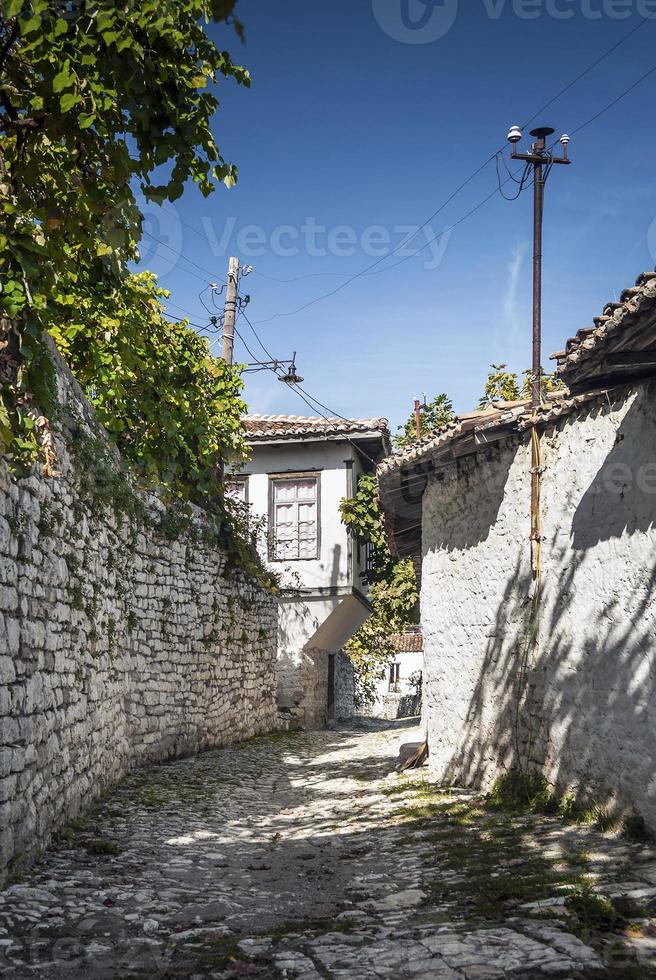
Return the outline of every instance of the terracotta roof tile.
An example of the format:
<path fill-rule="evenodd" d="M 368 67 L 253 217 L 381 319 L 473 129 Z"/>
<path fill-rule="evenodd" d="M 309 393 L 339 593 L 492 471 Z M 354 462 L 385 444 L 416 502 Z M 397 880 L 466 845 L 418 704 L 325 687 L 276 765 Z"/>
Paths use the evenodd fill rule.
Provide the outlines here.
<path fill-rule="evenodd" d="M 260 441 L 295 440 L 362 436 L 381 437 L 386 443 L 389 438 L 389 425 L 386 419 L 381 418 L 363 419 L 350 419 L 280 415 L 249 415 L 244 418 L 248 441 L 252 443 Z"/>
<path fill-rule="evenodd" d="M 656 271 L 648 271 L 638 276 L 635 286 L 624 289 L 618 302 L 609 302 L 604 308 L 602 315 L 593 318 L 594 326 L 580 329 L 575 336 L 568 339 L 564 350 L 551 354 L 551 359 L 557 361 L 557 373 L 568 385 L 580 387 L 594 383 L 596 377 L 603 378 L 604 366 L 594 362 L 600 360 L 606 347 L 612 345 L 613 349 L 627 351 L 634 349 L 639 351 L 644 344 L 644 337 L 638 338 L 637 343 L 632 336 L 632 328 L 651 327 L 651 318 L 656 312 Z M 648 344 L 647 349 L 656 343 L 655 335 Z"/>
<path fill-rule="evenodd" d="M 378 465 L 377 474 L 382 482 L 396 471 L 405 470 L 435 456 L 466 437 L 472 440 L 472 453 L 484 449 L 489 439 L 497 429 L 520 432 L 530 427 L 533 421 L 533 413 L 530 407 L 530 400 L 504 403 L 496 402 L 493 410 L 478 413 L 474 415 L 458 416 L 454 422 L 439 432 L 384 460 Z M 542 405 L 536 411 L 537 420 L 544 424 L 571 413 L 594 399 L 610 397 L 613 391 L 611 387 L 573 395 L 565 388 L 549 394 Z"/>
<path fill-rule="evenodd" d="M 396 651 L 400 653 L 419 652 L 423 652 L 423 636 L 421 630 L 392 635 L 390 638 L 392 644 Z"/>

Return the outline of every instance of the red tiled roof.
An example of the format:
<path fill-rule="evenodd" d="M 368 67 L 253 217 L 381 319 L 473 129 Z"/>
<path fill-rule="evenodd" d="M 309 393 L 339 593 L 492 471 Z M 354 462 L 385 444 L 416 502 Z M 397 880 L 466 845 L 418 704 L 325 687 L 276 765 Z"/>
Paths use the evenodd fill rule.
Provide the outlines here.
<path fill-rule="evenodd" d="M 629 369 L 639 372 L 646 362 L 645 353 L 656 354 L 656 271 L 643 273 L 637 278 L 635 286 L 626 289 L 622 292 L 619 303 L 613 302 L 606 305 L 601 315 L 594 318 L 594 326 L 579 330 L 576 335 L 568 340 L 564 350 L 551 354 L 551 359 L 558 362 L 557 373 L 571 387 L 590 387 L 624 369 L 624 374 Z M 654 365 L 654 357 L 650 357 L 650 366 Z"/>
<path fill-rule="evenodd" d="M 386 443 L 389 438 L 389 426 L 387 420 L 382 418 L 362 419 L 349 419 L 277 415 L 248 415 L 244 420 L 247 433 L 247 440 L 251 443 L 263 441 L 314 440 L 326 438 L 355 437 L 382 438 Z"/>
<path fill-rule="evenodd" d="M 384 512 L 387 536 L 395 553 L 403 557 L 421 554 L 422 497 L 429 475 L 467 457 L 475 461 L 486 458 L 484 450 L 496 443 L 518 436 L 536 422 L 547 425 L 596 401 L 626 397 L 627 384 L 656 375 L 656 272 L 644 272 L 637 278 L 636 286 L 623 291 L 620 303 L 607 304 L 603 316 L 594 319 L 595 326 L 580 331 L 568 341 L 565 350 L 551 356 L 558 361 L 557 373 L 567 386 L 548 395 L 534 414 L 529 401 L 494 402 L 485 411 L 457 417 L 450 425 L 381 462 L 377 468 L 380 501 Z"/>
<path fill-rule="evenodd" d="M 413 631 L 404 633 L 392 635 L 390 638 L 392 644 L 398 653 L 415 652 L 423 652 L 423 636 L 421 631 Z"/>

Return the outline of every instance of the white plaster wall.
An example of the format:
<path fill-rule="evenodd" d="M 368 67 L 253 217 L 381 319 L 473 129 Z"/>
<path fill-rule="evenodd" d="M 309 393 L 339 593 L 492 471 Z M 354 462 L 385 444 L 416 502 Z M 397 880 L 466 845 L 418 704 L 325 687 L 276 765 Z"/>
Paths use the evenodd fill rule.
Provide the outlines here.
<path fill-rule="evenodd" d="M 350 593 L 354 589 L 363 590 L 355 542 L 350 542 L 348 530 L 342 522 L 339 507 L 341 500 L 351 495 L 362 468 L 357 452 L 350 443 L 342 440 L 253 447 L 251 458 L 241 473 L 248 477 L 248 503 L 255 518 L 269 519 L 270 474 L 317 472 L 320 485 L 320 554 L 317 560 L 273 561 L 269 558 L 265 535 L 260 544 L 262 557 L 290 590 L 302 590 L 298 596 L 284 596 L 279 603 L 278 630 L 278 704 L 283 709 L 297 709 L 302 723 L 315 727 L 325 723 L 327 707 L 328 652 L 336 653 L 367 617 L 366 607 Z M 327 595 L 330 589 L 342 591 L 340 595 Z M 339 614 L 327 622 L 339 606 Z"/>
<path fill-rule="evenodd" d="M 583 798 L 615 797 L 625 807 L 634 807 L 656 826 L 656 604 L 654 600 L 656 573 L 656 413 L 653 386 L 641 385 L 624 400 L 601 402 L 587 412 L 561 421 L 543 437 L 543 585 L 539 647 L 526 643 L 530 607 L 529 526 L 530 452 L 527 440 L 494 452 L 479 467 L 466 462 L 429 486 L 424 500 L 422 614 L 426 659 L 424 690 L 433 776 L 441 781 L 486 786 L 502 771 L 521 763 L 541 767 L 560 789 L 571 788 Z M 527 675 L 522 677 L 521 660 L 528 650 Z"/>
<path fill-rule="evenodd" d="M 424 662 L 423 652 L 400 652 L 385 668 L 383 675 L 376 685 L 376 692 L 375 701 L 367 712 L 371 717 L 381 716 L 384 709 L 385 701 L 390 693 L 389 686 L 389 673 L 392 662 L 400 666 L 398 689 L 395 693 L 403 697 L 414 694 L 416 689 L 409 681 L 410 677 L 419 671 L 423 672 Z"/>
<path fill-rule="evenodd" d="M 321 543 L 319 559 L 292 561 L 270 561 L 268 555 L 263 552 L 263 556 L 275 571 L 281 572 L 287 577 L 286 568 L 299 576 L 301 587 L 314 589 L 335 586 L 349 586 L 353 584 L 353 569 L 348 567 L 349 543 L 347 530 L 340 519 L 339 502 L 351 493 L 351 473 L 345 462 L 353 459 L 354 451 L 350 444 L 339 442 L 301 443 L 292 445 L 254 446 L 252 458 L 242 472 L 248 475 L 248 501 L 255 517 L 269 518 L 269 474 L 283 474 L 287 472 L 303 472 L 316 470 L 320 479 L 320 505 Z"/>
<path fill-rule="evenodd" d="M 340 599 L 324 599 L 304 600 L 285 598 L 278 603 L 278 632 L 277 669 L 278 703 L 281 708 L 301 707 L 305 704 L 307 683 L 314 668 L 309 665 L 306 649 L 312 648 L 312 638 L 321 625 L 340 602 Z"/>

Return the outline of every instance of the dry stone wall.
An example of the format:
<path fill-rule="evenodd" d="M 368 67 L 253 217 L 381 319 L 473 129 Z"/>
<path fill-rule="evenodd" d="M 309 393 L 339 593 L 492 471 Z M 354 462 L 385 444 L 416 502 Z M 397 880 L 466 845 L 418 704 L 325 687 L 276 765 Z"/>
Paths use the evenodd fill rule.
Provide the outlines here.
<path fill-rule="evenodd" d="M 164 507 L 157 497 L 134 491 L 103 439 L 90 408 L 68 371 L 57 361 L 61 409 L 56 438 L 58 476 L 14 479 L 3 465 L 0 474 L 0 876 L 44 846 L 52 833 L 134 765 L 164 760 L 246 738 L 275 727 L 276 604 L 273 597 L 231 563 L 212 523 L 198 510 L 190 521 Z"/>
<path fill-rule="evenodd" d="M 504 771 L 520 766 L 541 770 L 562 791 L 569 790 L 581 800 L 617 801 L 624 810 L 634 808 L 656 828 L 656 417 L 655 386 L 643 384 L 601 398 L 587 410 L 558 421 L 542 439 L 543 582 L 538 646 L 532 642 L 530 548 L 530 447 L 526 437 L 481 455 L 478 462 L 464 461 L 431 481 L 424 498 L 422 616 L 426 647 L 425 692 L 432 774 L 438 780 L 486 787 Z"/>

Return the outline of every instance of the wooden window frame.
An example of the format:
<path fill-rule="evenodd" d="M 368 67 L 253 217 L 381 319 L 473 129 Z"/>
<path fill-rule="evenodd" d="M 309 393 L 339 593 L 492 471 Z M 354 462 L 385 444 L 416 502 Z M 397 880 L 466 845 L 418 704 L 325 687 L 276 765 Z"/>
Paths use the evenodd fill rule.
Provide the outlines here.
<path fill-rule="evenodd" d="M 269 474 L 269 540 L 268 545 L 269 561 L 281 564 L 319 560 L 321 553 L 321 471 L 312 470 L 295 472 Z M 316 488 L 316 553 L 308 557 L 282 558 L 276 556 L 275 549 L 275 533 L 276 529 L 275 512 L 275 484 L 295 481 L 314 481 Z"/>

